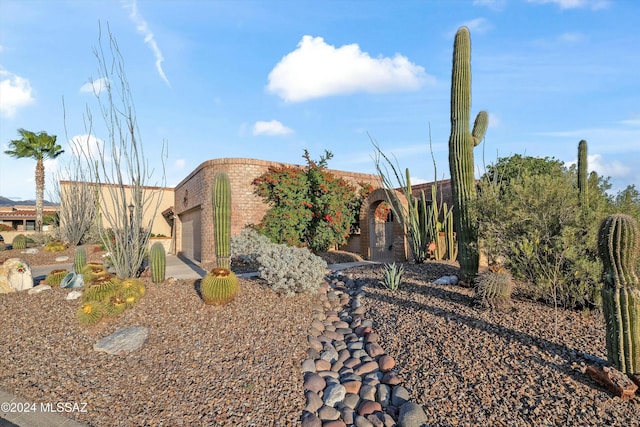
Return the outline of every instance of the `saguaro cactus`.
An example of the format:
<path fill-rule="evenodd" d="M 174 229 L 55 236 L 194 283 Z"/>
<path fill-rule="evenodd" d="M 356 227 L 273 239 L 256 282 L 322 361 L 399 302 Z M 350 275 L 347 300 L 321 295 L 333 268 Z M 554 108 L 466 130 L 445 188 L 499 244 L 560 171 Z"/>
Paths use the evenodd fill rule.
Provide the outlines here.
<path fill-rule="evenodd" d="M 83 270 L 87 263 L 87 253 L 85 247 L 80 246 L 75 249 L 74 254 L 74 272 L 79 274 Z"/>
<path fill-rule="evenodd" d="M 458 245 L 458 257 L 460 265 L 461 280 L 469 281 L 477 274 L 479 265 L 478 226 L 472 217 L 470 205 L 477 196 L 475 184 L 473 149 L 484 137 L 488 123 L 488 115 L 486 111 L 481 111 L 476 118 L 471 133 L 469 124 L 471 105 L 471 72 L 470 59 L 471 45 L 469 31 L 467 27 L 461 27 L 456 34 L 454 44 L 451 92 L 451 132 L 449 142 L 449 162 L 453 197 L 454 221 Z"/>
<path fill-rule="evenodd" d="M 154 283 L 160 283 L 165 280 L 166 268 L 166 255 L 163 244 L 159 242 L 155 242 L 151 247 L 149 254 L 150 266 L 152 281 Z"/>
<path fill-rule="evenodd" d="M 578 145 L 578 159 L 577 164 L 578 180 L 577 182 L 579 191 L 580 201 L 581 204 L 586 206 L 588 202 L 588 188 L 587 159 L 587 143 L 585 140 L 581 140 Z"/>
<path fill-rule="evenodd" d="M 215 175 L 213 185 L 212 198 L 215 234 L 215 240 L 216 266 L 220 268 L 230 269 L 230 245 L 231 223 L 231 194 L 229 178 L 225 172 L 221 171 Z"/>
<path fill-rule="evenodd" d="M 606 338 L 607 354 L 609 362 L 620 371 L 630 375 L 640 375 L 640 282 L 635 270 L 640 252 L 640 231 L 637 223 L 631 216 L 622 214 L 608 216 L 601 224 L 598 235 L 598 250 L 603 263 L 603 278 L 604 285 L 602 291 L 603 309 L 606 325 Z"/>

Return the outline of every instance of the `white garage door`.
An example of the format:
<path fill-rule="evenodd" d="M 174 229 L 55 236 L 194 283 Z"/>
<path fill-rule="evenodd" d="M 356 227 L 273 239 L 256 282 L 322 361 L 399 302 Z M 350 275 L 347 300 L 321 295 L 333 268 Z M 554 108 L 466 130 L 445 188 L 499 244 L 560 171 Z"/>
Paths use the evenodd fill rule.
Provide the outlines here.
<path fill-rule="evenodd" d="M 182 246 L 181 250 L 183 255 L 188 258 L 197 261 L 201 261 L 201 210 L 199 206 L 195 209 L 184 213 L 180 215 L 182 226 Z"/>

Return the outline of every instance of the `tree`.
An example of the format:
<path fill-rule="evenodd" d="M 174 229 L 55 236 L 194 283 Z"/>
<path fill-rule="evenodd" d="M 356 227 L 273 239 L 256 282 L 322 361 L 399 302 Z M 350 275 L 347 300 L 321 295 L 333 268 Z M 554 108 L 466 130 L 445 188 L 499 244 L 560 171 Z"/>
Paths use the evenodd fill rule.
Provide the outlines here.
<path fill-rule="evenodd" d="M 43 213 L 43 199 L 45 183 L 45 176 L 44 159 L 54 159 L 61 155 L 64 151 L 60 145 L 56 143 L 57 136 L 53 135 L 49 135 L 43 131 L 36 133 L 21 128 L 17 130 L 22 139 L 11 140 L 9 144 L 10 149 L 5 151 L 6 154 L 16 158 L 31 158 L 36 160 L 35 178 L 36 186 L 36 231 L 42 231 Z"/>

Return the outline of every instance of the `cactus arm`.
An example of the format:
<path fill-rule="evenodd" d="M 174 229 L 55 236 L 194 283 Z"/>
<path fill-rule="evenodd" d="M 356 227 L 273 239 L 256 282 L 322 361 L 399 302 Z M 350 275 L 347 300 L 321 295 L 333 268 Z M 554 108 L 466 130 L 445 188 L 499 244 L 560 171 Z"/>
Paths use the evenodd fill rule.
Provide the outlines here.
<path fill-rule="evenodd" d="M 482 111 L 477 114 L 475 121 L 473 129 L 472 134 L 474 145 L 474 147 L 480 143 L 484 137 L 488 126 L 488 114 L 486 111 Z"/>
<path fill-rule="evenodd" d="M 581 140 L 578 145 L 578 159 L 577 163 L 578 175 L 578 181 L 577 181 L 581 204 L 586 205 L 588 201 L 588 180 L 587 165 L 588 161 L 587 156 L 587 143 L 585 140 Z"/>

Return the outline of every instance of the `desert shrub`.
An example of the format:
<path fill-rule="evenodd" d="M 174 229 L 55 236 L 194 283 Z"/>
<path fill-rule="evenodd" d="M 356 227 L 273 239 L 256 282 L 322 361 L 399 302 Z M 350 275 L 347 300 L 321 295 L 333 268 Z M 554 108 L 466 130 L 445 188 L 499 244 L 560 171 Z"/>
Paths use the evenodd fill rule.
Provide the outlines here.
<path fill-rule="evenodd" d="M 0 224 L 0 231 L 14 231 L 15 229 L 11 226 L 7 224 Z"/>
<path fill-rule="evenodd" d="M 44 251 L 49 252 L 58 252 L 63 251 L 67 248 L 66 244 L 60 241 L 54 240 L 53 240 L 49 242 L 44 246 Z"/>
<path fill-rule="evenodd" d="M 245 228 L 240 234 L 232 236 L 230 240 L 231 249 L 231 257 L 239 259 L 244 262 L 253 262 L 257 261 L 258 254 L 265 251 L 269 246 L 273 244 L 269 238 L 250 228 Z"/>
<path fill-rule="evenodd" d="M 327 170 L 327 163 L 332 157 L 332 153 L 327 150 L 318 162 L 311 160 L 306 149 L 303 157 L 307 160 L 307 166 L 303 168 L 286 166 L 270 167 L 268 171 L 253 181 L 254 192 L 271 206 L 256 229 L 270 238 L 273 242 L 286 244 L 290 246 L 306 246 L 317 252 L 328 250 L 330 247 L 346 243 L 353 225 L 358 217 L 362 196 L 352 185 Z"/>
<path fill-rule="evenodd" d="M 290 247 L 282 244 L 272 244 L 265 247 L 256 259 L 260 264 L 259 271 L 260 277 L 267 281 L 270 286 L 274 291 L 290 296 L 302 292 L 316 293 L 326 273 L 327 264 L 324 260 L 316 256 L 305 248 Z"/>
<path fill-rule="evenodd" d="M 537 170 L 525 167 L 520 169 L 518 175 L 501 180 L 495 178 L 499 171 L 483 178 L 479 186 L 479 195 L 476 205 L 479 222 L 479 232 L 490 262 L 502 262 L 515 278 L 526 285 L 519 291 L 523 296 L 571 308 L 585 308 L 599 305 L 599 296 L 601 267 L 596 244 L 598 223 L 612 210 L 610 197 L 605 193 L 609 186 L 607 180 L 592 174 L 589 179 L 589 206 L 581 206 L 578 200 L 577 179 L 574 169 L 558 168 L 557 161 L 546 159 L 552 164 L 547 167 L 535 162 Z"/>

